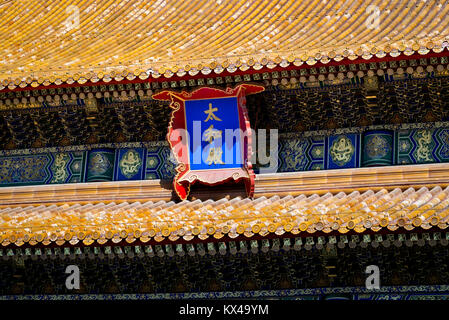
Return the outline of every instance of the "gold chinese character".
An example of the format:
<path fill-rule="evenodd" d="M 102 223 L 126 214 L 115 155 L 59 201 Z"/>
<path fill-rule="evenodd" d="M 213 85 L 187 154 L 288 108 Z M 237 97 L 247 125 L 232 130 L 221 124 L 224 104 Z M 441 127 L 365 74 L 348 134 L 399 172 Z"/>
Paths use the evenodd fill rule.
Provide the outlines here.
<path fill-rule="evenodd" d="M 212 124 L 208 129 L 204 131 L 204 141 L 208 141 L 210 143 L 215 139 L 221 138 L 222 136 L 222 131 L 217 129 L 214 129 Z"/>
<path fill-rule="evenodd" d="M 207 164 L 210 165 L 213 163 L 214 164 L 224 164 L 221 159 L 222 157 L 222 152 L 223 154 L 221 147 L 218 147 L 214 148 L 210 148 L 208 157 L 206 161 Z"/>
<path fill-rule="evenodd" d="M 206 122 L 212 119 L 218 121 L 223 121 L 217 117 L 217 116 L 213 113 L 218 111 L 218 108 L 214 108 L 212 107 L 212 103 L 209 103 L 209 109 L 203 112 L 208 115 L 205 121 Z"/>

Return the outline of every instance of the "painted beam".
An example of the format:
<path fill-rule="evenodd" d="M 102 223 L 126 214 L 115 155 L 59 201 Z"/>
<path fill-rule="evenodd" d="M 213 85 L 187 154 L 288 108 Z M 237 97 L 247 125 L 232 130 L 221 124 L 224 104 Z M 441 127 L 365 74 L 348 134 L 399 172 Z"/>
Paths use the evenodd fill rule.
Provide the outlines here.
<path fill-rule="evenodd" d="M 363 191 L 369 189 L 375 190 L 414 187 L 414 188 L 439 186 L 444 187 L 449 186 L 449 163 L 441 163 L 437 164 L 428 164 L 359 168 L 268 174 L 260 174 L 256 176 L 255 191 L 255 197 L 279 195 L 280 196 L 331 192 L 336 193 L 341 191 L 350 192 L 356 190 Z M 175 199 L 169 183 L 164 183 L 160 180 L 136 180 L 134 181 L 119 181 L 46 185 L 30 186 L 6 187 L 0 188 L 0 206 L 28 205 L 37 205 L 45 203 L 66 203 L 144 201 L 169 201 Z M 223 197 L 229 194 L 219 186 L 209 190 Z M 207 199 L 212 196 L 211 192 L 203 192 L 196 196 Z M 231 198 L 239 194 L 230 194 Z"/>

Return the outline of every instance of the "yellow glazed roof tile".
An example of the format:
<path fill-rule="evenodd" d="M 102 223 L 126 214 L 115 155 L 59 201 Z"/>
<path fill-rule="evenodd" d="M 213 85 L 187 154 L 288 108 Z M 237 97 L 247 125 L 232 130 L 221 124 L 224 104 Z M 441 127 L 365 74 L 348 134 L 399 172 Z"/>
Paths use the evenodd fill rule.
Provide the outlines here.
<path fill-rule="evenodd" d="M 138 239 L 144 242 L 151 240 L 160 241 L 192 240 L 196 238 L 204 240 L 210 237 L 220 238 L 224 235 L 234 238 L 243 234 L 248 237 L 256 235 L 265 236 L 272 234 L 281 235 L 287 232 L 292 234 L 322 232 L 328 233 L 335 232 L 343 234 L 351 230 L 359 233 L 369 230 L 377 232 L 383 228 L 395 230 L 399 227 L 409 230 L 417 228 L 428 229 L 435 226 L 441 229 L 447 228 L 449 219 L 449 188 L 434 187 L 430 189 L 423 187 L 419 189 L 395 189 L 390 192 L 384 189 L 376 192 L 371 190 L 362 193 L 358 191 L 333 193 L 281 197 L 275 196 L 269 198 L 261 197 L 254 200 L 243 198 L 200 201 L 166 202 L 136 202 L 84 204 L 59 204 L 32 206 L 5 207 L 0 210 L 0 242 L 4 247 L 10 244 L 23 245 L 27 243 L 31 245 L 55 243 L 61 245 L 67 242 L 74 245 L 80 242 L 86 246 L 96 242 L 103 244 L 108 240 L 118 243 L 124 240 L 130 243 Z"/>
<path fill-rule="evenodd" d="M 169 0 L 142 1 L 138 0 L 63 0 L 59 1 L 27 0 L 1 0 L 0 8 L 0 89 L 44 85 L 105 80 L 104 81 L 154 77 L 203 73 L 242 70 L 250 68 L 259 69 L 264 65 L 285 67 L 291 64 L 298 66 L 304 63 L 313 64 L 319 61 L 326 63 L 335 60 L 392 56 L 443 51 L 449 40 L 449 3 L 445 1 L 401 1 L 360 0 L 336 1 L 309 0 L 303 1 L 285 0 L 281 1 L 261 0 L 244 1 L 202 0 L 179 1 Z"/>

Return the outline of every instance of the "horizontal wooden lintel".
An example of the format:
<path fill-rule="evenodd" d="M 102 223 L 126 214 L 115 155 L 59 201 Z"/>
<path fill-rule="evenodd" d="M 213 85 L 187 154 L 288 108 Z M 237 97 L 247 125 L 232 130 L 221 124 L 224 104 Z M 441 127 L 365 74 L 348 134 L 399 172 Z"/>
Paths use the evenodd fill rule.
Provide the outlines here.
<path fill-rule="evenodd" d="M 330 170 L 284 173 L 262 174 L 256 176 L 255 187 L 255 197 L 279 195 L 322 194 L 329 192 L 333 193 L 372 190 L 415 187 L 419 188 L 425 186 L 429 188 L 436 186 L 445 187 L 449 185 L 449 162 L 440 164 L 426 164 Z M 138 181 L 125 181 L 61 184 L 32 186 L 4 187 L 0 188 L 0 206 L 35 205 L 53 203 L 86 203 L 136 201 L 168 201 L 176 199 L 169 183 L 158 180 L 140 180 Z M 210 192 L 223 197 L 230 193 L 217 187 L 211 187 Z M 231 196 L 239 195 L 231 193 Z"/>
<path fill-rule="evenodd" d="M 441 164 L 431 164 L 409 165 L 378 167 L 315 171 L 284 173 L 266 174 L 256 176 L 255 192 L 255 196 L 269 196 L 276 195 L 283 196 L 288 195 L 311 194 L 315 193 L 322 194 L 329 192 L 334 193 L 342 191 L 345 192 L 358 191 L 387 189 L 415 187 L 414 188 L 439 186 L 444 187 L 449 185 L 449 163 L 443 163 Z"/>

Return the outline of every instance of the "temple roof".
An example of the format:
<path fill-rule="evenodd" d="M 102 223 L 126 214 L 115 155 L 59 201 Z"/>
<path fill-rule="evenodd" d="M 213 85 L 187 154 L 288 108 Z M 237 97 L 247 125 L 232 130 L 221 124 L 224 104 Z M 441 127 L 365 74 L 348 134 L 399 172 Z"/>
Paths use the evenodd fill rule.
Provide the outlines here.
<path fill-rule="evenodd" d="M 254 236 L 265 237 L 288 235 L 311 234 L 317 232 L 344 234 L 350 232 L 362 233 L 366 231 L 377 232 L 383 230 L 394 231 L 401 227 L 408 231 L 415 229 L 428 229 L 435 226 L 445 230 L 449 217 L 449 188 L 443 189 L 438 186 L 431 189 L 424 187 L 418 189 L 410 188 L 403 190 L 398 188 L 391 190 L 344 192 L 280 197 L 274 196 L 268 198 L 263 196 L 253 200 L 239 197 L 233 199 L 184 201 L 177 203 L 172 201 L 144 202 L 121 202 L 74 204 L 65 203 L 34 206 L 8 206 L 0 210 L 0 222 L 1 240 L 3 247 L 13 243 L 20 246 L 26 243 L 30 245 L 49 244 L 63 245 L 68 242 L 72 245 L 89 245 L 95 242 L 103 245 L 110 240 L 115 244 L 125 240 L 128 244 L 138 240 L 145 243 L 151 240 L 158 242 L 196 241 L 211 238 L 220 239 L 224 237 L 235 238 L 241 235 L 250 238 Z"/>
<path fill-rule="evenodd" d="M 336 60 L 378 57 L 418 54 L 447 50 L 449 33 L 449 4 L 444 1 L 369 1 L 363 3 L 359 1 L 273 1 L 265 0 L 243 1 L 205 1 L 201 0 L 183 1 L 162 0 L 150 1 L 100 0 L 95 1 L 87 0 L 81 1 L 65 0 L 54 2 L 38 0 L 11 0 L 0 2 L 0 89 L 54 84 L 91 82 L 154 77 L 191 74 L 229 71 L 281 67 Z"/>

